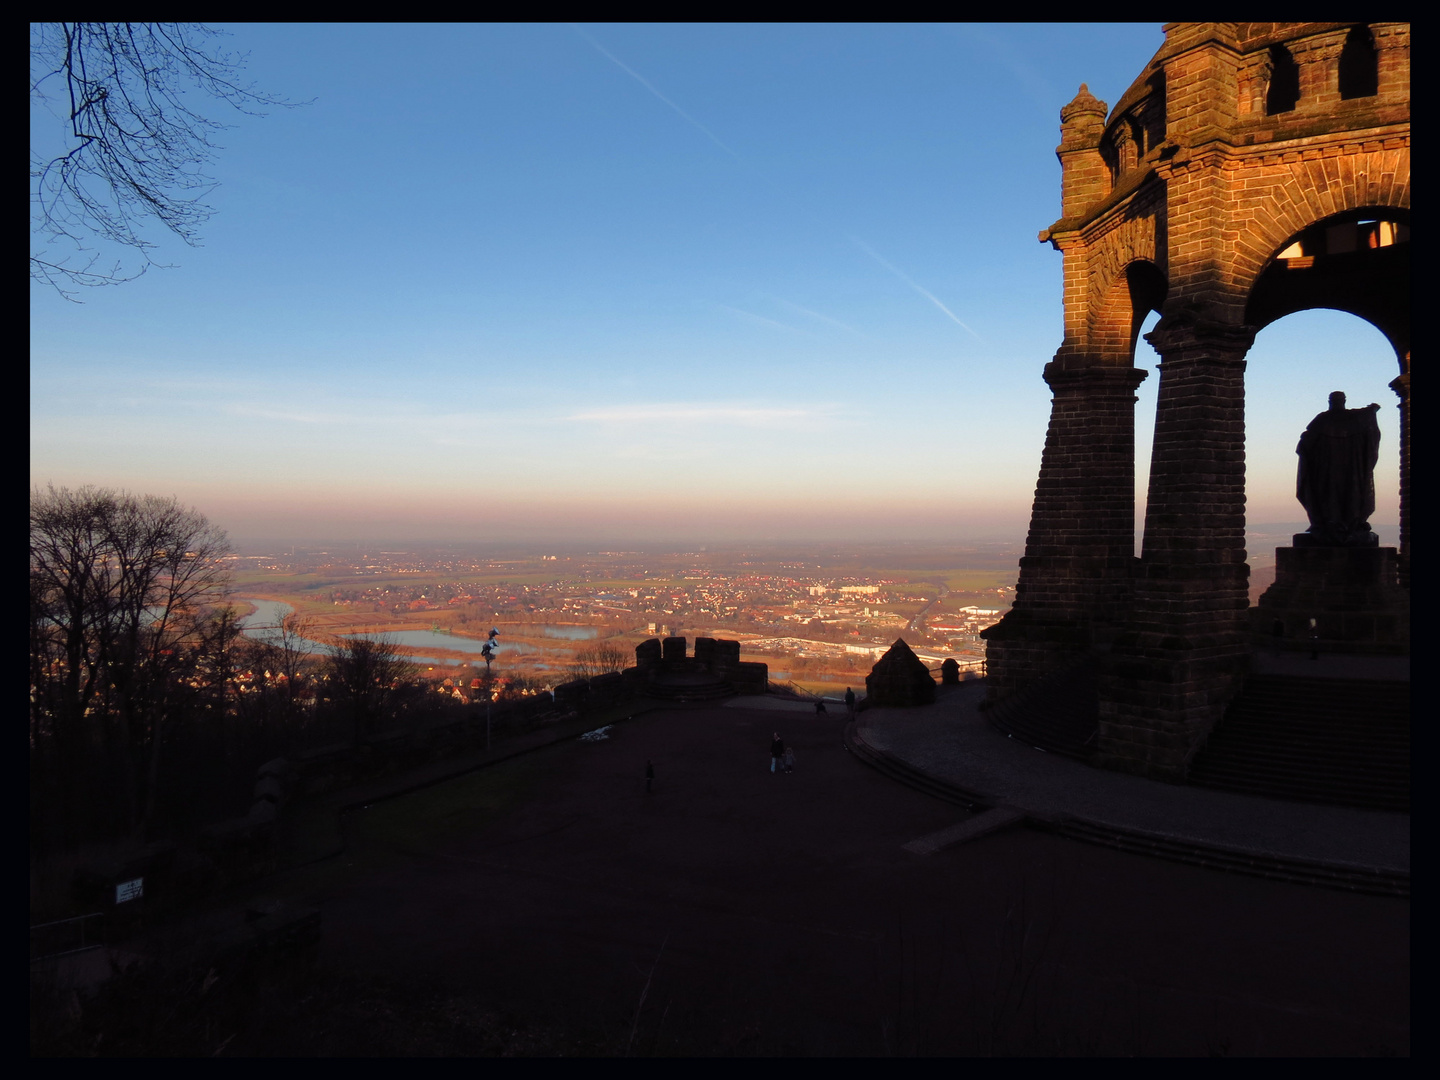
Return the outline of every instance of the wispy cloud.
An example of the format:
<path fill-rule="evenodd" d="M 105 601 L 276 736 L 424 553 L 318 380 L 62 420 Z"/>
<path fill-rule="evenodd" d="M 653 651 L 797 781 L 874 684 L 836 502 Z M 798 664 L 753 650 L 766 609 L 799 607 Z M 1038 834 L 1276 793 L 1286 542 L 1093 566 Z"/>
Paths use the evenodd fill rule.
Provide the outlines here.
<path fill-rule="evenodd" d="M 932 303 L 948 317 L 978 340 L 983 341 L 977 333 L 957 316 L 944 304 L 930 292 L 921 286 L 901 270 L 880 255 L 860 239 L 852 235 L 848 238 L 880 265 L 894 274 L 906 283 L 913 289 Z"/>
<path fill-rule="evenodd" d="M 739 155 L 715 135 L 712 131 L 689 114 L 673 101 L 662 93 L 651 83 L 605 48 L 589 34 L 576 24 L 571 24 L 572 29 L 604 56 L 638 82 L 653 95 L 672 109 L 688 123 L 700 131 L 716 145 L 736 160 L 742 161 Z"/>
<path fill-rule="evenodd" d="M 235 403 L 227 406 L 225 410 L 231 414 L 265 420 L 276 420 L 288 422 L 315 425 L 330 425 L 376 423 L 382 420 L 377 417 L 310 411 L 279 410 L 270 408 Z"/>
<path fill-rule="evenodd" d="M 624 405 L 588 410 L 571 414 L 569 420 L 608 423 L 663 423 L 714 424 L 749 427 L 786 427 L 812 423 L 829 419 L 836 411 L 834 406 L 826 405 L 808 408 L 800 407 L 755 407 L 708 403 L 653 403 L 649 404 Z"/>
<path fill-rule="evenodd" d="M 745 319 L 793 333 L 805 333 L 787 324 L 728 305 L 716 303 L 716 307 Z"/>

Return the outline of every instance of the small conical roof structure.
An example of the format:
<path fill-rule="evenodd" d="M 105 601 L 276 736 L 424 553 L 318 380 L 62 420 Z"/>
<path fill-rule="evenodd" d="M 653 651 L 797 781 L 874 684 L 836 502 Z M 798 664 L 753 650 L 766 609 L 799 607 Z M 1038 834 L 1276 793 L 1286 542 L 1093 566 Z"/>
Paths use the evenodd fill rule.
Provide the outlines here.
<path fill-rule="evenodd" d="M 888 651 L 879 659 L 866 679 L 867 696 L 871 706 L 910 706 L 932 703 L 935 699 L 935 683 L 926 666 L 902 639 L 897 639 Z"/>

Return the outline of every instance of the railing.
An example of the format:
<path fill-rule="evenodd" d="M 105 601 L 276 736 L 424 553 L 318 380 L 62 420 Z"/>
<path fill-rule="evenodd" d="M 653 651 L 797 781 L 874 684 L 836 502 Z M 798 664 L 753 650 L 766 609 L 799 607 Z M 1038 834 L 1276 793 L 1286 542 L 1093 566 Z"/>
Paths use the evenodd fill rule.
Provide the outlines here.
<path fill-rule="evenodd" d="M 103 946 L 104 912 L 95 912 L 84 915 L 30 926 L 30 961 L 67 955 Z M 91 920 L 99 920 L 97 925 Z"/>
<path fill-rule="evenodd" d="M 962 675 L 968 672 L 978 672 L 982 679 L 987 676 L 986 659 L 982 657 L 975 660 L 957 661 L 958 670 Z M 940 681 L 943 669 L 943 665 L 928 669 L 935 678 Z"/>

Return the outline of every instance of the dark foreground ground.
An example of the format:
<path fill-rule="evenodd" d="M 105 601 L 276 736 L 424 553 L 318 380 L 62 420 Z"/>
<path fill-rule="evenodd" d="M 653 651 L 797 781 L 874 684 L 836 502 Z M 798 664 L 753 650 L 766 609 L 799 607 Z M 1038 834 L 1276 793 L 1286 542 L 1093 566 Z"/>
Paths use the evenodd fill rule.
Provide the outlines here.
<path fill-rule="evenodd" d="M 1297 886 L 1149 860 L 1016 827 L 925 858 L 902 851 L 901 844 L 961 820 L 962 811 L 891 782 L 853 759 L 841 745 L 842 717 L 716 708 L 650 714 L 615 726 L 605 742 L 568 742 L 350 816 L 349 854 L 272 880 L 266 896 L 322 908 L 324 940 L 313 966 L 269 972 L 242 989 L 206 986 L 203 972 L 175 976 L 164 993 L 190 1002 L 179 1011 L 141 1010 L 97 1046 L 95 1030 L 68 1032 L 57 1051 L 255 1054 L 964 1055 L 1409 1055 L 1410 902 Z M 771 775 L 767 747 L 776 728 L 798 751 L 794 775 Z M 642 779 L 647 757 L 659 776 L 650 796 Z"/>

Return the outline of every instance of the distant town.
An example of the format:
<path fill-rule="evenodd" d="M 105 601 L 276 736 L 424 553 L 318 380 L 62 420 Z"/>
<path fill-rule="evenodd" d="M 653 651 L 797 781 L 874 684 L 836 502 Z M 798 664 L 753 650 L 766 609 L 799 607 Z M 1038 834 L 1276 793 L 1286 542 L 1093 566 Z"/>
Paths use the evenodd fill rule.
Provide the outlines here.
<path fill-rule="evenodd" d="M 773 680 L 820 692 L 860 685 L 878 656 L 901 637 L 932 667 L 951 657 L 970 670 L 984 665 L 980 631 L 998 620 L 1011 604 L 1018 550 L 1013 544 L 862 549 L 809 553 L 761 550 L 522 552 L 488 555 L 449 548 L 293 547 L 231 556 L 235 597 L 279 601 L 296 609 L 318 637 L 383 632 L 438 678 L 455 666 L 479 666 L 474 646 L 494 627 L 511 650 L 500 654 L 500 668 L 543 685 L 566 681 L 587 644 L 603 642 L 629 649 L 649 636 L 728 637 L 741 641 L 744 657 L 769 663 Z"/>

